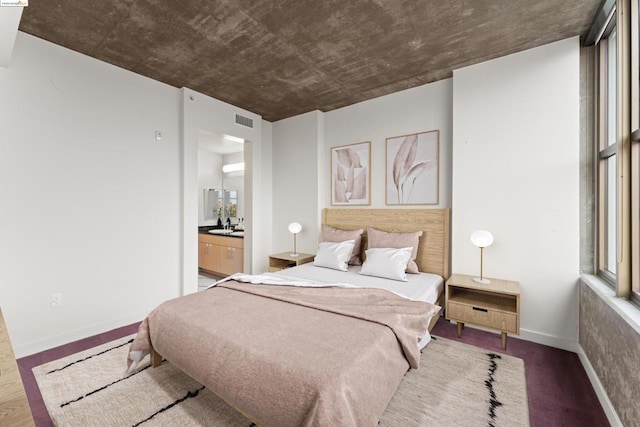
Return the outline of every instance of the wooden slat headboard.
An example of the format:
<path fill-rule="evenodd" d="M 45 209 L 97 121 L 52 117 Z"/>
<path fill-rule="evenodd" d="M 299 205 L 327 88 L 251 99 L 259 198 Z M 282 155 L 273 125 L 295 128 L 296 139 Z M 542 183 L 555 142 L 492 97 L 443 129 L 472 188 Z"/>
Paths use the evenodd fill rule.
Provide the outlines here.
<path fill-rule="evenodd" d="M 389 232 L 409 232 L 422 230 L 416 262 L 420 271 L 441 275 L 447 280 L 451 273 L 450 258 L 450 209 L 335 209 L 325 208 L 323 212 L 322 223 L 332 227 L 345 230 L 364 229 L 362 252 L 366 249 L 366 231 L 367 227 Z"/>

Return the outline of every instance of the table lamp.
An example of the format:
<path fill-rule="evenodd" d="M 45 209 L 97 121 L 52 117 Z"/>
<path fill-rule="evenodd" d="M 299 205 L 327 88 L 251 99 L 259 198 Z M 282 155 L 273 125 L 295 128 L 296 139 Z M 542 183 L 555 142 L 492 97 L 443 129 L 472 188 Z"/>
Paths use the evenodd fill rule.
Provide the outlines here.
<path fill-rule="evenodd" d="M 294 249 L 293 253 L 289 254 L 291 255 L 289 256 L 296 257 L 300 255 L 297 253 L 296 240 L 296 235 L 300 232 L 302 228 L 300 223 L 295 222 L 291 222 L 288 227 L 288 231 L 293 234 L 294 242 Z"/>
<path fill-rule="evenodd" d="M 490 280 L 483 277 L 483 249 L 491 245 L 494 239 L 491 233 L 487 231 L 483 230 L 476 230 L 471 234 L 470 239 L 472 243 L 476 246 L 480 248 L 480 278 L 476 277 L 472 279 L 474 282 L 482 284 L 489 284 Z"/>

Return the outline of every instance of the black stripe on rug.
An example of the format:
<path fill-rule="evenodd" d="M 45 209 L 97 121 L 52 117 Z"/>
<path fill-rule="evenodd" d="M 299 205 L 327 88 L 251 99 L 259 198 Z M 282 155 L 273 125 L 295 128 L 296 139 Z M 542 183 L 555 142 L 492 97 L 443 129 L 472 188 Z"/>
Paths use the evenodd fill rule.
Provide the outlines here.
<path fill-rule="evenodd" d="M 61 409 L 63 407 L 79 401 L 96 393 L 104 390 L 111 386 L 128 379 L 142 372 L 151 367 L 151 365 L 148 365 L 143 368 L 131 374 L 98 388 L 70 401 L 65 402 L 60 405 Z M 163 363 L 167 360 L 163 358 L 162 363 Z"/>
<path fill-rule="evenodd" d="M 182 398 L 178 399 L 157 411 L 145 419 L 133 425 L 132 427 L 136 427 L 150 420 L 157 415 L 179 404 L 188 399 L 198 396 L 199 392 L 203 390 L 206 387 L 202 386 L 194 391 L 188 391 Z"/>
<path fill-rule="evenodd" d="M 498 366 L 496 359 L 501 359 L 502 357 L 500 355 L 492 353 L 486 353 L 490 361 L 490 366 L 488 372 L 488 379 L 484 383 L 489 392 L 490 397 L 489 404 L 489 415 L 490 419 L 489 423 L 489 427 L 495 427 L 496 415 L 496 408 L 503 406 L 503 403 L 498 400 L 494 389 L 493 384 L 495 381 L 494 375 L 497 370 Z"/>
<path fill-rule="evenodd" d="M 106 353 L 129 344 L 133 342 L 133 338 L 128 341 L 119 345 L 113 347 L 92 355 L 86 357 L 70 363 L 60 368 L 52 370 L 46 373 L 47 375 L 53 373 L 61 371 L 73 365 L 87 360 L 92 358 Z"/>

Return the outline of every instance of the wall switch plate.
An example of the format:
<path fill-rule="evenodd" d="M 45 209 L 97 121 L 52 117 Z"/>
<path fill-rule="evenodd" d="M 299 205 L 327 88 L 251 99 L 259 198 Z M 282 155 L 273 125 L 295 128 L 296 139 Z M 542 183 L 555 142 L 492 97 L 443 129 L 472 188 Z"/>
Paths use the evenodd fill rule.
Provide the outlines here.
<path fill-rule="evenodd" d="M 163 137 L 163 133 L 160 131 L 155 131 L 155 138 L 157 141 L 161 141 Z"/>
<path fill-rule="evenodd" d="M 52 307 L 58 306 L 62 305 L 62 294 L 60 293 L 53 293 L 51 299 L 51 303 Z"/>

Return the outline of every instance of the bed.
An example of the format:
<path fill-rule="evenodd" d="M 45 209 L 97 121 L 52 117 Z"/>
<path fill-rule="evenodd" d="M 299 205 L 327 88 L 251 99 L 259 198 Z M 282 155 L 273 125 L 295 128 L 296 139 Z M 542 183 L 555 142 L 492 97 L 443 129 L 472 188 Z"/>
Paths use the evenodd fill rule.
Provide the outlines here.
<path fill-rule="evenodd" d="M 130 352 L 151 352 L 153 365 L 159 364 L 162 356 L 213 392 L 256 424 L 268 426 L 375 425 L 408 369 L 418 367 L 420 358 L 419 342 L 423 343 L 441 307 L 426 301 L 441 301 L 443 287 L 413 292 L 406 290 L 412 283 L 391 284 L 395 291 L 374 278 L 370 278 L 370 286 L 360 287 L 353 281 L 368 279 L 353 272 L 330 272 L 318 277 L 318 267 L 307 265 L 273 274 L 235 276 L 205 291 L 172 300 L 160 305 L 142 323 Z M 380 209 L 324 209 L 323 224 L 344 230 L 370 227 L 391 232 L 423 231 L 415 260 L 420 271 L 433 275 L 434 282 L 441 282 L 449 276 L 449 209 L 414 210 Z M 365 234 L 362 247 L 367 247 Z"/>
<path fill-rule="evenodd" d="M 347 272 L 339 271 L 315 266 L 312 262 L 265 275 L 283 279 L 284 283 L 291 280 L 293 287 L 297 284 L 301 285 L 317 286 L 322 283 L 331 286 L 357 287 L 383 289 L 408 299 L 416 301 L 422 301 L 444 307 L 444 278 L 438 274 L 424 273 L 407 275 L 408 282 L 401 282 L 373 276 L 367 276 L 359 274 L 361 266 L 350 265 Z M 428 329 L 430 331 L 437 320 L 439 316 L 433 316 Z M 428 343 L 428 339 L 421 341 L 420 348 L 424 347 Z"/>

